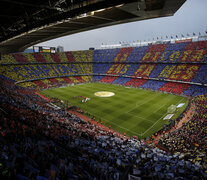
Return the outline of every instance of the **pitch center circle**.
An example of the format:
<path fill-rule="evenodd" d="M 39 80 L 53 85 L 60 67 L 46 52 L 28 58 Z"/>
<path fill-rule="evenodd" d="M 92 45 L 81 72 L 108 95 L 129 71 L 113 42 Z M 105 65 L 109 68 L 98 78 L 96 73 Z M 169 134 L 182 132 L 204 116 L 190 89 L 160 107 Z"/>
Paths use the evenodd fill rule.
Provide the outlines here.
<path fill-rule="evenodd" d="M 102 91 L 94 93 L 95 96 L 102 97 L 110 97 L 115 95 L 115 93 L 106 91 Z"/>

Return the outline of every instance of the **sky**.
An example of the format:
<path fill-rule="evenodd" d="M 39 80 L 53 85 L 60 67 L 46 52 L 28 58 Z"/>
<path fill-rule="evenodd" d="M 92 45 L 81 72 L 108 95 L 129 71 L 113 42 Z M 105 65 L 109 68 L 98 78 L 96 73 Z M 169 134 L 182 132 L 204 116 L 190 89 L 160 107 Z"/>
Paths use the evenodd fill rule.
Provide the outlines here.
<path fill-rule="evenodd" d="M 179 10 L 173 16 L 161 18 L 157 18 L 148 20 L 140 21 L 118 25 L 111 26 L 83 32 L 72 35 L 66 36 L 48 41 L 36 45 L 45 46 L 49 46 L 56 47 L 59 45 L 64 47 L 64 51 L 87 50 L 91 47 L 98 49 L 100 49 L 101 44 L 117 44 L 120 42 L 130 42 L 137 41 L 152 40 L 153 38 L 171 36 L 175 37 L 177 34 L 180 38 L 182 33 L 185 37 L 187 33 L 191 36 L 194 32 L 197 36 L 197 34 L 206 35 L 207 27 L 207 0 L 187 0 Z"/>

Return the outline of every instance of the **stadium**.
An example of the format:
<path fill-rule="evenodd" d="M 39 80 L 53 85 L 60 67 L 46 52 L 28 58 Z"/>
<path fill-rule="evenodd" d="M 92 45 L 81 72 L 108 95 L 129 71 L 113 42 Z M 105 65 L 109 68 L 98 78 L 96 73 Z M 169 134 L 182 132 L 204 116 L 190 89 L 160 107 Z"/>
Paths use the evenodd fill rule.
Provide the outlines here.
<path fill-rule="evenodd" d="M 0 59 L 0 156 L 0 179 L 54 179 L 125 180 L 123 179 L 135 180 L 148 179 L 152 180 L 169 179 L 207 179 L 207 173 L 207 36 L 201 34 L 166 40 L 162 39 L 149 41 L 103 45 L 100 49 L 92 48 L 88 50 L 68 51 L 57 52 L 54 47 L 39 46 L 35 44 L 59 37 L 78 33 L 93 29 L 130 22 L 139 21 L 161 17 L 172 16 L 184 4 L 186 0 L 115 0 L 110 1 L 98 0 L 88 0 L 72 1 L 68 0 L 28 1 L 3 0 L 0 7 L 3 19 L 0 19 Z M 27 53 L 23 51 L 33 45 L 33 53 Z"/>

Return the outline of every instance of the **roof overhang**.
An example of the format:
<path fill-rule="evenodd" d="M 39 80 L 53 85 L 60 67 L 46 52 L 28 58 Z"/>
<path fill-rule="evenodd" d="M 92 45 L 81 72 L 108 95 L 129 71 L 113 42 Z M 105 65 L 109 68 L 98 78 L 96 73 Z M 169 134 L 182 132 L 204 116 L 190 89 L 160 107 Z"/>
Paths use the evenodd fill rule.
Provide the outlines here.
<path fill-rule="evenodd" d="M 1 39 L 0 46 L 0 52 L 3 54 L 9 53 L 20 52 L 29 47 L 36 44 L 49 40 L 67 35 L 75 34 L 76 33 L 108 26 L 137 21 L 161 17 L 172 16 L 183 4 L 187 0 L 130 0 L 126 1 L 122 0 L 109 0 L 111 1 L 103 0 L 98 1 L 92 0 L 89 4 L 84 6 L 84 8 L 80 7 L 75 8 L 61 14 L 58 17 L 54 16 L 54 20 L 50 18 L 48 21 L 38 26 L 30 29 L 25 31 L 24 30 L 20 30 Z"/>

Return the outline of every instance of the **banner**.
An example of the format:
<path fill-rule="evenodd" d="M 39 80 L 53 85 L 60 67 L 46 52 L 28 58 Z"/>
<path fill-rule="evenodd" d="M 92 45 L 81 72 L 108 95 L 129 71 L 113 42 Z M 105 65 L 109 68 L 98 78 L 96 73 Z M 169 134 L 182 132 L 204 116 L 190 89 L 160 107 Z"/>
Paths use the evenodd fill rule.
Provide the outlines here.
<path fill-rule="evenodd" d="M 175 42 L 176 44 L 181 43 L 188 42 L 192 42 L 192 39 L 186 39 L 182 40 L 175 40 Z"/>

